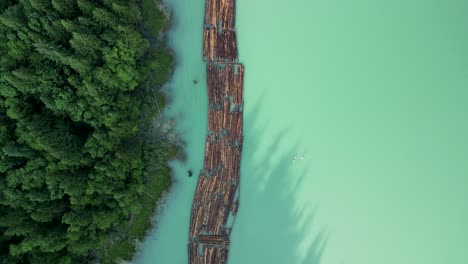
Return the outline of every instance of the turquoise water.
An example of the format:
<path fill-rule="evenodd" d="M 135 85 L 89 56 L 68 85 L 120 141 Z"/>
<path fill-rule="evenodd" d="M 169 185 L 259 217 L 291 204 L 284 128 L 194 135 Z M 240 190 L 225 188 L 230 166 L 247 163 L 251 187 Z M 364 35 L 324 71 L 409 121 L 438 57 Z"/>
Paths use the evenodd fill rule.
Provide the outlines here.
<path fill-rule="evenodd" d="M 170 164 L 173 171 L 174 182 L 173 187 L 155 220 L 155 230 L 151 231 L 142 245 L 141 249 L 134 262 L 138 264 L 159 264 L 188 263 L 187 248 L 190 211 L 198 174 L 203 165 L 204 149 L 207 125 L 207 108 L 206 74 L 205 65 L 202 61 L 202 33 L 204 6 L 204 0 L 191 1 L 185 0 L 172 0 L 165 3 L 172 11 L 172 25 L 168 36 L 169 44 L 175 53 L 177 66 L 172 80 L 165 88 L 170 98 L 170 103 L 163 116 L 176 120 L 176 129 L 185 144 L 186 157 L 184 161 L 174 161 Z M 193 172 L 193 177 L 189 178 L 187 172 L 190 168 Z M 193 80 L 197 80 L 198 84 L 194 84 Z"/>
<path fill-rule="evenodd" d="M 468 127 L 468 2 L 459 0 L 371 0 L 294 0 L 288 1 L 238 0 L 236 17 L 240 59 L 245 65 L 245 134 L 241 176 L 241 200 L 232 238 L 229 264 L 395 264 L 413 264 L 468 263 Z M 204 67 L 201 61 L 201 32 L 204 1 L 171 0 L 176 24 L 170 40 L 178 54 L 179 65 L 171 87 L 175 97 L 169 115 L 178 118 L 179 129 L 187 143 L 188 161 L 173 163 L 177 181 L 159 221 L 158 226 L 145 243 L 137 263 L 186 264 L 186 246 L 190 205 L 196 178 L 186 178 L 187 167 L 198 171 L 202 163 L 206 122 L 206 95 L 204 81 L 194 86 L 190 79 L 204 77 Z"/>
<path fill-rule="evenodd" d="M 260 0 L 238 0 L 237 17 L 241 61 L 246 64 L 245 97 L 245 142 L 241 181 L 241 204 L 232 241 L 230 264 L 271 263 L 344 264 L 391 264 L 468 263 L 468 137 L 468 73 L 468 2 L 453 0 L 351 0 L 292 0 L 287 2 Z M 293 164 L 293 155 L 299 156 Z"/>

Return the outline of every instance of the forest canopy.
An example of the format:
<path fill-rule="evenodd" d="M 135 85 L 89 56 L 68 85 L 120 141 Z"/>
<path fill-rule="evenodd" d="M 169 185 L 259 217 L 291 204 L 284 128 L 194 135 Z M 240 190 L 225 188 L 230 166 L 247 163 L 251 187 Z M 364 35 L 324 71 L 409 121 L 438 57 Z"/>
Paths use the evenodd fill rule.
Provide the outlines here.
<path fill-rule="evenodd" d="M 141 203 L 145 196 L 146 185 L 154 175 L 164 173 L 166 181 L 157 183 L 159 189 L 167 188 L 167 161 L 173 149 L 166 140 L 148 142 L 146 135 L 156 111 L 155 98 L 151 87 L 160 86 L 167 80 L 172 68 L 172 58 L 163 45 L 152 45 L 146 37 L 141 8 L 135 1 L 123 0 L 2 0 L 0 4 L 0 264 L 23 263 L 90 263 L 101 260 L 105 256 L 105 252 L 144 209 Z"/>

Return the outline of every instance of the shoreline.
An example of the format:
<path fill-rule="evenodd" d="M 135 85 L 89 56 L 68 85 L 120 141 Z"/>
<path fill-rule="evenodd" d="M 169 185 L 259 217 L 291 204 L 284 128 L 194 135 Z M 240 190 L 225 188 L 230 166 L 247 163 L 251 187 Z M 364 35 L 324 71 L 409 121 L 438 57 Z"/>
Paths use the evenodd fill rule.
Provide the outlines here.
<path fill-rule="evenodd" d="M 240 182 L 240 167 L 243 138 L 243 85 L 244 67 L 238 60 L 238 54 L 235 27 L 235 0 L 205 0 L 205 7 L 203 38 L 203 60 L 206 62 L 208 99 L 209 103 L 208 116 L 208 134 L 205 144 L 205 156 L 203 168 L 200 172 L 191 210 L 188 250 L 189 264 L 227 263 L 230 242 L 229 238 L 234 224 L 239 204 Z"/>

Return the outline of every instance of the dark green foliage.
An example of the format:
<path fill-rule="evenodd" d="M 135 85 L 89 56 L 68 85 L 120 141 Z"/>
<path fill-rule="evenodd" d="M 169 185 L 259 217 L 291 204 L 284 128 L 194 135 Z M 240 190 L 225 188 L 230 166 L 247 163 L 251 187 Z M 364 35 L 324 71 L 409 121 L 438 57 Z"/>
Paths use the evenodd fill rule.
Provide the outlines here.
<path fill-rule="evenodd" d="M 147 198 L 154 195 L 155 200 L 169 185 L 168 170 L 165 164 L 174 150 L 166 141 L 147 141 L 146 130 L 156 111 L 150 86 L 164 84 L 171 71 L 172 59 L 165 47 L 153 48 L 143 34 L 140 25 L 145 25 L 140 8 L 133 1 L 115 0 L 2 0 L 0 4 L 0 101 L 0 263 L 91 263 L 96 261 L 113 262 L 120 249 L 135 247 L 127 241 L 141 237 L 155 201 Z M 165 17 L 158 11 L 156 20 L 157 32 L 161 30 Z M 107 251 L 112 252 L 112 258 L 104 256 Z"/>
<path fill-rule="evenodd" d="M 144 23 L 150 34 L 154 35 L 158 35 L 164 28 L 166 26 L 166 22 L 164 17 L 164 13 L 154 4 L 156 3 L 160 4 L 161 0 L 141 0 L 142 11 L 142 15 L 144 19 Z"/>

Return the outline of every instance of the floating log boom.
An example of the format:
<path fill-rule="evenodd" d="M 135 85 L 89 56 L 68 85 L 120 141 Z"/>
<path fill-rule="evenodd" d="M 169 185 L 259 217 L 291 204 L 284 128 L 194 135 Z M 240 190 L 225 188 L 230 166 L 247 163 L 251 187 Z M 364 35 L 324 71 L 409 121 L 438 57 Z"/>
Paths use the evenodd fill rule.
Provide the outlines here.
<path fill-rule="evenodd" d="M 240 167 L 243 136 L 243 88 L 244 66 L 238 62 L 238 54 L 235 27 L 235 0 L 206 0 L 203 43 L 203 57 L 207 64 L 207 85 L 209 106 L 208 111 L 208 135 L 206 139 L 204 165 L 199 176 L 191 211 L 188 251 L 190 264 L 222 264 L 227 262 L 230 242 L 229 238 L 239 204 Z"/>

